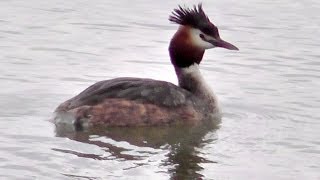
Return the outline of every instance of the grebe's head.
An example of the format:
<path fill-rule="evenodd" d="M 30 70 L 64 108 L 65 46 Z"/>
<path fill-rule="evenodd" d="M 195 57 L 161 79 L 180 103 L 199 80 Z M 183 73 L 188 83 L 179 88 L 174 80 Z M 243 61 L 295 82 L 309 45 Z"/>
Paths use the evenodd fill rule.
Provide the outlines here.
<path fill-rule="evenodd" d="M 200 4 L 192 9 L 180 7 L 174 10 L 171 16 L 169 16 L 169 21 L 176 23 L 181 25 L 177 33 L 184 33 L 184 42 L 200 49 L 208 49 L 216 47 L 220 47 L 225 48 L 231 50 L 238 50 L 238 48 L 230 43 L 227 42 L 221 39 L 219 33 L 218 28 L 212 23 L 204 12 L 201 4 Z"/>

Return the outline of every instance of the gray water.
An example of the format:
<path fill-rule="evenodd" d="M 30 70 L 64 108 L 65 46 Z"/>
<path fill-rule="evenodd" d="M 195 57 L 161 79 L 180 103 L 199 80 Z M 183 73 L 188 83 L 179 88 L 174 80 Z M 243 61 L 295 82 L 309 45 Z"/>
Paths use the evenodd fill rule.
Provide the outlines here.
<path fill-rule="evenodd" d="M 259 0 L 236 1 L 232 0 L 211 0 L 203 1 L 204 8 L 211 20 L 219 27 L 221 37 L 239 47 L 240 51 L 236 52 L 219 49 L 207 50 L 201 68 L 203 74 L 219 99 L 223 115 L 220 128 L 206 126 L 194 128 L 182 127 L 122 128 L 100 129 L 76 133 L 62 128 L 58 129 L 49 121 L 56 106 L 97 81 L 123 76 L 145 77 L 164 80 L 176 83 L 176 78 L 168 57 L 167 46 L 177 26 L 168 22 L 167 18 L 173 8 L 180 4 L 191 5 L 197 1 L 153 1 L 141 0 L 137 1 L 121 0 L 114 1 L 54 0 L 47 1 L 33 0 L 2 0 L 0 6 L 0 179 L 170 179 L 194 179 L 198 178 L 219 180 L 276 179 L 287 180 L 320 179 L 320 117 L 319 113 L 320 101 L 320 40 L 320 2 L 316 0 L 283 0 L 279 1 Z"/>

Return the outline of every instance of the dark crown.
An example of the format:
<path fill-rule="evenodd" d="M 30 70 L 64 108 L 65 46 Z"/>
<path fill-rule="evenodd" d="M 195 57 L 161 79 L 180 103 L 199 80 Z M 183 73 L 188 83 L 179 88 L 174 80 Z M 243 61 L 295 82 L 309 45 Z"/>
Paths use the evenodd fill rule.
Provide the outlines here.
<path fill-rule="evenodd" d="M 183 9 L 180 5 L 178 8 L 173 10 L 172 15 L 169 16 L 169 21 L 182 25 L 189 26 L 196 28 L 209 35 L 211 35 L 215 37 L 219 36 L 219 35 L 217 27 L 212 24 L 207 16 L 204 12 L 202 8 L 202 4 L 201 3 L 196 6 L 194 5 L 193 9 L 188 8 L 184 7 Z"/>

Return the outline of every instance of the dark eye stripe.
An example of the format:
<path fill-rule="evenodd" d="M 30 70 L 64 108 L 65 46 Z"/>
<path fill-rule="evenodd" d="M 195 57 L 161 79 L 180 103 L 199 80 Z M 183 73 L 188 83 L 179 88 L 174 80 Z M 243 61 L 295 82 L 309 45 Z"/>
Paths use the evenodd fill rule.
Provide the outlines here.
<path fill-rule="evenodd" d="M 208 35 L 212 36 L 216 38 L 219 37 L 219 33 L 217 27 L 213 26 L 211 27 L 207 26 L 200 29 L 203 33 L 204 33 Z"/>
<path fill-rule="evenodd" d="M 208 35 L 213 33 L 212 29 L 208 28 L 203 28 L 201 31 L 207 34 L 208 34 Z"/>

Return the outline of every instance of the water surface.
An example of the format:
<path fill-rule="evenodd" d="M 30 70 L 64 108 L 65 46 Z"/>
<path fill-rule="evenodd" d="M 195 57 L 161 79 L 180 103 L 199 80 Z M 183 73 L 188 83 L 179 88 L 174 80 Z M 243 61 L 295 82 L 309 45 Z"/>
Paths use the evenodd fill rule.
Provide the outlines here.
<path fill-rule="evenodd" d="M 189 5 L 196 1 L 153 1 L 141 0 L 133 2 L 124 0 L 114 1 L 85 1 L 81 0 L 67 1 L 12 0 L 0 1 L 0 179 L 168 179 L 173 176 L 182 179 L 194 179 L 198 177 L 217 180 L 234 179 L 320 179 L 320 125 L 319 120 L 320 94 L 320 55 L 318 38 L 320 34 L 320 2 L 313 0 L 296 1 L 292 0 L 274 1 L 261 0 L 237 1 L 203 1 L 204 9 L 212 20 L 219 28 L 222 37 L 239 47 L 239 53 L 220 49 L 208 50 L 200 67 L 204 76 L 218 97 L 223 114 L 220 128 L 209 126 L 188 128 L 184 127 L 163 127 L 122 129 L 114 128 L 105 130 L 97 129 L 76 133 L 63 128 L 57 129 L 48 120 L 56 106 L 63 101 L 75 95 L 90 85 L 100 80 L 123 76 L 144 77 L 176 82 L 175 74 L 168 58 L 167 46 L 177 26 L 169 23 L 167 19 L 171 10 L 181 3 Z"/>

